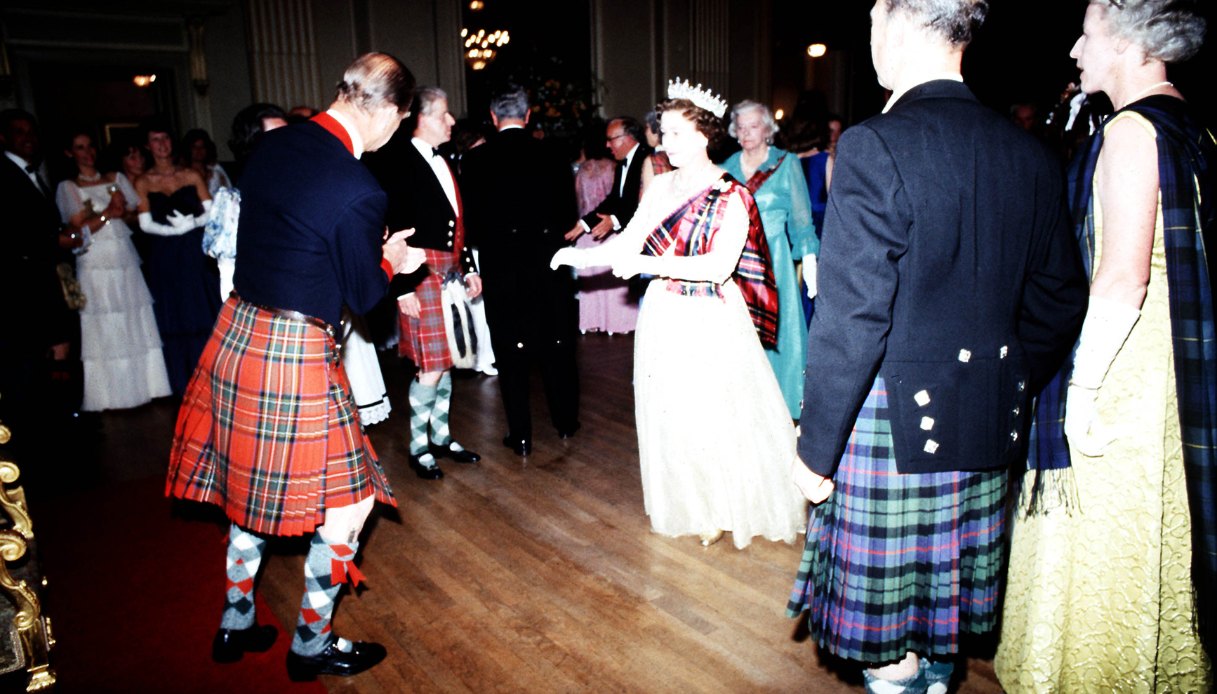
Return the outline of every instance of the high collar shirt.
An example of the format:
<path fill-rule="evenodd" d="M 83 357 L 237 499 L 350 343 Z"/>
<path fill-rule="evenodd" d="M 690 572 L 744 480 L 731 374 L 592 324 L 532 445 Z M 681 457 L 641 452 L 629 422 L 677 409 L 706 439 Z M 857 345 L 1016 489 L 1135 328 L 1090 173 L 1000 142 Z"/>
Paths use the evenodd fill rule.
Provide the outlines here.
<path fill-rule="evenodd" d="M 361 136 L 357 129 L 347 116 L 333 109 L 330 109 L 325 112 L 335 119 L 346 131 L 351 139 L 352 144 L 353 154 L 357 159 L 361 157 L 364 152 L 364 144 Z"/>
<path fill-rule="evenodd" d="M 911 85 L 907 88 L 897 93 L 893 93 L 884 106 L 881 113 L 886 113 L 910 90 L 920 85 L 931 81 L 940 80 L 950 80 L 963 83 L 963 79 L 961 73 L 948 71 L 938 74 L 932 75 L 916 84 Z"/>
<path fill-rule="evenodd" d="M 455 213 L 459 216 L 460 212 L 455 185 L 450 167 L 444 157 L 436 152 L 432 145 L 417 137 L 412 137 L 411 143 L 429 164 L 445 193 Z"/>

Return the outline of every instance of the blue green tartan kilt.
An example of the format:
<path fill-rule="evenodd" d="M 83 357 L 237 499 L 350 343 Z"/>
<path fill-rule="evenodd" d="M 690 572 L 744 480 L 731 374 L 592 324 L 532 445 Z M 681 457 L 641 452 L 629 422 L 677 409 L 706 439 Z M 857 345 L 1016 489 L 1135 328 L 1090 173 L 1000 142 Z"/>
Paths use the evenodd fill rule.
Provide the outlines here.
<path fill-rule="evenodd" d="M 995 626 L 1004 553 L 1006 470 L 900 474 L 896 468 L 884 380 L 878 376 L 861 409 L 834 479 L 835 489 L 827 501 L 812 510 L 802 559 L 786 612 L 793 618 L 807 611 L 810 631 L 822 648 L 838 657 L 874 665 L 901 660 L 909 650 L 927 656 L 958 653 L 960 633 L 985 633 Z"/>

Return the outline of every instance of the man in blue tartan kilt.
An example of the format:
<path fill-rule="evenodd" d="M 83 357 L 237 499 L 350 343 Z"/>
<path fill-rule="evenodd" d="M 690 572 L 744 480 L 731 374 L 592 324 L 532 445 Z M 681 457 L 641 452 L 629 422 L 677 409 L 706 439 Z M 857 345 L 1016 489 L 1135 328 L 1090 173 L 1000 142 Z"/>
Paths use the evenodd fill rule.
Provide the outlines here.
<path fill-rule="evenodd" d="M 409 244 L 426 252 L 426 267 L 394 281 L 397 292 L 386 299 L 393 302 L 400 329 L 399 354 L 413 361 L 418 372 L 409 385 L 410 425 L 408 440 L 410 466 L 421 479 L 435 480 L 444 477 L 436 458 L 448 458 L 460 463 L 477 463 L 481 457 L 454 440 L 449 429 L 454 357 L 450 352 L 444 313 L 443 286 L 449 276 L 462 277 L 470 299 L 480 296 L 482 285 L 465 238 L 462 200 L 453 171 L 437 147 L 449 141 L 455 120 L 448 110 L 447 93 L 435 86 L 417 88 L 413 115 L 384 148 L 365 157 L 365 163 L 388 195 L 387 225 L 392 229 L 415 228 Z"/>
<path fill-rule="evenodd" d="M 1003 562 L 1007 468 L 1023 454 L 1028 397 L 1051 377 L 1078 334 L 1087 303 L 1087 282 L 1066 222 L 1060 166 L 1048 149 L 978 102 L 959 75 L 963 52 L 988 10 L 987 0 L 877 0 L 872 10 L 871 50 L 879 82 L 893 93 L 883 113 L 848 130 L 841 136 L 823 233 L 816 312 L 811 323 L 795 482 L 814 504 L 801 565 L 789 607 L 791 617 L 807 612 L 811 631 L 822 650 L 862 665 L 869 692 L 946 692 L 964 635 L 994 628 Z"/>

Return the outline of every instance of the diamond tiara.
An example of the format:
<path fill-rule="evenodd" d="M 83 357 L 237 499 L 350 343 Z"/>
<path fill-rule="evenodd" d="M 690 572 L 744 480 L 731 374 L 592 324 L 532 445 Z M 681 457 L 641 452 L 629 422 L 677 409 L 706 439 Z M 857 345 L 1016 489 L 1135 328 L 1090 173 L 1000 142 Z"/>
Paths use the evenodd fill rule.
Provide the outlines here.
<path fill-rule="evenodd" d="M 724 114 L 728 105 L 726 101 L 719 96 L 706 89 L 699 83 L 694 87 L 686 80 L 682 80 L 678 77 L 668 82 L 667 95 L 669 99 L 687 99 L 697 106 L 706 110 L 721 118 Z"/>

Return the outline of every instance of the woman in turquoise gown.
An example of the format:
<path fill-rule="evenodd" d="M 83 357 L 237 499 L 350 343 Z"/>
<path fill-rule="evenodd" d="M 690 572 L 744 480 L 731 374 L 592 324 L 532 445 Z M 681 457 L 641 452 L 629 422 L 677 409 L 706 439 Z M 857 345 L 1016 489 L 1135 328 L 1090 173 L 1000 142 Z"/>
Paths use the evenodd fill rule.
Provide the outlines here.
<path fill-rule="evenodd" d="M 773 368 L 792 418 L 797 420 L 801 411 L 807 336 L 796 264 L 802 262 L 810 284 L 814 284 L 814 270 L 819 244 L 812 219 L 810 198 L 798 156 L 771 145 L 778 127 L 768 106 L 746 99 L 732 108 L 729 134 L 737 139 L 742 149 L 724 161 L 721 167 L 752 191 L 760 212 L 771 255 L 779 302 L 777 349 L 767 349 L 766 354 Z"/>

